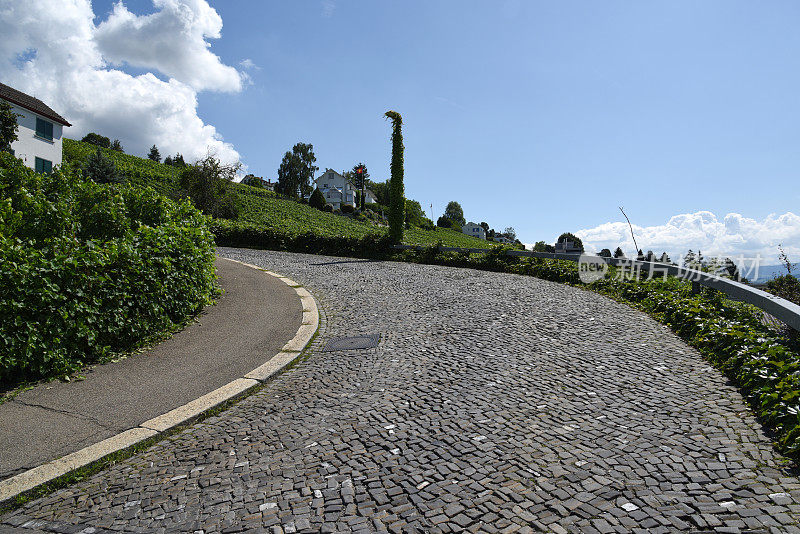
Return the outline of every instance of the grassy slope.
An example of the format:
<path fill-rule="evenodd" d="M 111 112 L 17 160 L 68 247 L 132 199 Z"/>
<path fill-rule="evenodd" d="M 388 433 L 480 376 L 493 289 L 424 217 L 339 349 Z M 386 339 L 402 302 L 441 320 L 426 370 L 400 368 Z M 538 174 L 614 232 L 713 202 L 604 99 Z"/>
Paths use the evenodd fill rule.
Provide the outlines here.
<path fill-rule="evenodd" d="M 328 236 L 340 236 L 361 237 L 371 234 L 381 234 L 386 232 L 386 228 L 376 226 L 368 222 L 361 222 L 342 216 L 319 211 L 304 204 L 278 198 L 268 191 L 241 184 L 232 184 L 232 190 L 236 194 L 240 209 L 239 220 L 282 230 L 288 234 L 299 234 L 307 232 Z M 103 148 L 104 154 L 113 160 L 118 169 L 126 175 L 131 183 L 144 186 L 148 185 L 167 195 L 177 187 L 177 168 Z M 431 231 L 413 228 L 405 231 L 404 243 L 416 245 L 429 245 L 441 241 L 445 246 L 480 248 L 490 248 L 490 243 L 447 229 L 436 229 Z M 74 164 L 81 164 L 97 148 L 92 145 L 64 138 L 63 144 L 64 160 Z"/>

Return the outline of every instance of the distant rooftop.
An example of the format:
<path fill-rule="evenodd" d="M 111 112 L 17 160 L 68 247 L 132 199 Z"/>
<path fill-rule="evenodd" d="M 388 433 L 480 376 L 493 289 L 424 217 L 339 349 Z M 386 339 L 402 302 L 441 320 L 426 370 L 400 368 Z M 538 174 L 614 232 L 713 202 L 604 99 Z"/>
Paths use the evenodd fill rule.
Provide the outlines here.
<path fill-rule="evenodd" d="M 40 100 L 15 89 L 0 82 L 0 98 L 66 126 L 72 126 L 69 122 Z"/>

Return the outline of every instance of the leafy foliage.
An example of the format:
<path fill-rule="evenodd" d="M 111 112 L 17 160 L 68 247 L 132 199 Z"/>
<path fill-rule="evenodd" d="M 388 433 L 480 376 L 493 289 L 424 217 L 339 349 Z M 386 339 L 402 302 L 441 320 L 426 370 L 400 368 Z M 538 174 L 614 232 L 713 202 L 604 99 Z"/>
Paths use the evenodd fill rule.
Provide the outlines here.
<path fill-rule="evenodd" d="M 393 126 L 390 189 L 389 236 L 397 243 L 402 242 L 403 238 L 405 201 L 404 196 L 404 170 L 403 155 L 404 149 L 402 133 L 402 117 L 397 111 L 387 111 L 385 115 L 391 120 Z"/>
<path fill-rule="evenodd" d="M 117 172 L 114 163 L 102 153 L 99 146 L 96 151 L 87 160 L 83 168 L 83 172 L 85 177 L 98 183 L 120 183 L 125 180 Z"/>
<path fill-rule="evenodd" d="M 148 188 L 104 185 L 89 181 L 67 163 L 49 175 L 39 175 L 8 154 L 0 154 L 0 383 L 5 387 L 20 381 L 67 374 L 87 363 L 95 362 L 115 352 L 131 349 L 151 335 L 168 330 L 198 311 L 210 299 L 215 285 L 213 241 L 204 217 L 188 203 L 176 203 Z"/>
<path fill-rule="evenodd" d="M 90 132 L 90 133 L 83 137 L 82 142 L 92 144 L 102 148 L 111 148 L 111 140 L 107 137 L 100 134 L 94 132 Z M 118 139 L 116 142 L 119 143 Z"/>
<path fill-rule="evenodd" d="M 322 210 L 327 204 L 326 200 L 323 194 L 319 188 L 315 188 L 309 200 L 309 206 L 318 209 Z"/>
<path fill-rule="evenodd" d="M 556 242 L 559 243 L 563 243 L 568 240 L 573 242 L 573 245 L 579 249 L 582 253 L 584 251 L 584 247 L 581 239 L 570 232 L 566 232 L 561 234 L 558 238 Z"/>
<path fill-rule="evenodd" d="M 335 238 L 348 237 L 359 239 L 365 236 L 384 236 L 387 228 L 370 222 L 360 222 L 351 218 L 317 210 L 299 202 L 280 198 L 270 191 L 228 181 L 225 185 L 234 199 L 238 212 L 238 222 L 248 226 L 259 226 L 265 229 L 281 233 L 289 238 L 308 233 L 323 237 Z M 114 162 L 118 172 L 124 173 L 128 184 L 144 187 L 150 187 L 168 196 L 174 195 L 180 190 L 179 179 L 179 169 L 142 158 L 102 148 L 103 154 Z M 428 231 L 418 228 L 405 230 L 404 243 L 416 245 L 426 245 L 440 242 L 446 246 L 480 248 L 490 248 L 490 243 L 445 228 Z M 95 146 L 64 138 L 64 161 L 81 166 L 96 150 Z"/>
<path fill-rule="evenodd" d="M 176 194 L 183 197 L 183 191 L 192 200 L 193 204 L 205 214 L 222 218 L 233 219 L 238 216 L 238 208 L 234 197 L 229 193 L 228 184 L 235 178 L 239 165 L 226 165 L 210 155 L 193 165 L 185 167 L 181 172 L 179 182 L 182 190 Z"/>
<path fill-rule="evenodd" d="M 12 143 L 18 139 L 17 133 L 18 129 L 17 117 L 21 115 L 13 112 L 9 103 L 0 99 L 0 151 L 5 151 L 10 152 Z"/>
<path fill-rule="evenodd" d="M 450 201 L 447 205 L 443 217 L 447 219 L 453 223 L 451 226 L 460 228 L 466 224 L 466 221 L 464 217 L 463 210 L 461 206 L 458 202 L 454 201 Z"/>
<path fill-rule="evenodd" d="M 313 151 L 313 145 L 304 143 L 296 143 L 291 151 L 285 153 L 278 171 L 277 187 L 280 193 L 292 197 L 304 197 L 311 192 L 311 182 L 315 173 L 318 168 L 313 164 L 317 161 Z"/>
<path fill-rule="evenodd" d="M 115 139 L 111 145 L 110 148 L 115 151 L 120 152 L 124 152 L 124 150 L 119 139 Z"/>

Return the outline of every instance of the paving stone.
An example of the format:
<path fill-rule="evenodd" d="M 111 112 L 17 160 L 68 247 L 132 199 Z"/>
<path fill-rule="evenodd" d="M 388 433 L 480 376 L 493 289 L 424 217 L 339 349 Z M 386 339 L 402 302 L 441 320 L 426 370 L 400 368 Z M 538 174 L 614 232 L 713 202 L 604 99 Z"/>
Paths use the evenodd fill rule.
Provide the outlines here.
<path fill-rule="evenodd" d="M 737 391 L 693 349 L 648 316 L 592 292 L 522 276 L 443 267 L 249 250 L 220 249 L 221 254 L 283 274 L 307 288 L 320 303 L 320 331 L 305 359 L 238 404 L 76 484 L 30 503 L 0 518 L 1 527 L 59 532 L 56 528 L 95 528 L 99 532 L 459 532 L 724 532 L 798 532 L 800 481 L 788 471 Z M 380 333 L 378 348 L 335 352 L 320 350 L 333 337 Z"/>

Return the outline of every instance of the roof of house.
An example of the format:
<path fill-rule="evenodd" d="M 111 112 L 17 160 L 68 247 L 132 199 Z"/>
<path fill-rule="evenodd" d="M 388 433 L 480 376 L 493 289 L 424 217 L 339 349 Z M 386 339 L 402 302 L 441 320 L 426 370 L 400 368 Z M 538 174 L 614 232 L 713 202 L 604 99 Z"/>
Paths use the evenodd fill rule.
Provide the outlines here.
<path fill-rule="evenodd" d="M 69 122 L 40 100 L 24 93 L 4 84 L 0 83 L 0 98 L 59 123 L 66 126 L 72 126 Z"/>

